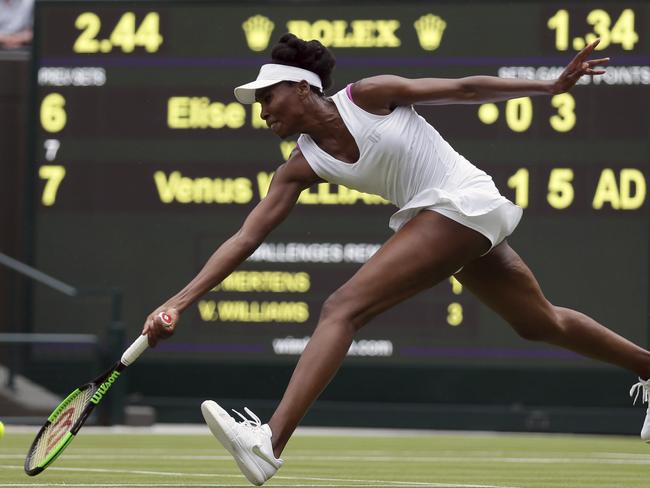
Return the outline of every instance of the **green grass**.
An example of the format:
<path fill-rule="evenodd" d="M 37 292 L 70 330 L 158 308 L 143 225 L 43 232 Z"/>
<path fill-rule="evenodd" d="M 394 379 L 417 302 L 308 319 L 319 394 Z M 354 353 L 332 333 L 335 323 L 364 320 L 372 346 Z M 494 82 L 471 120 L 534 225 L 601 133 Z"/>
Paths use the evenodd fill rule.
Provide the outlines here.
<path fill-rule="evenodd" d="M 437 487 L 597 488 L 648 488 L 650 484 L 650 447 L 635 438 L 620 437 L 468 434 L 427 434 L 388 436 L 379 434 L 370 436 L 314 436 L 305 434 L 294 436 L 284 454 L 285 465 L 265 487 L 389 487 L 398 488 Z M 0 442 L 0 487 L 35 486 L 53 486 L 230 487 L 249 486 L 231 459 L 208 433 L 191 435 L 166 435 L 82 432 L 48 470 L 33 478 L 25 475 L 21 466 L 33 435 L 12 433 L 9 425 L 6 436 Z"/>

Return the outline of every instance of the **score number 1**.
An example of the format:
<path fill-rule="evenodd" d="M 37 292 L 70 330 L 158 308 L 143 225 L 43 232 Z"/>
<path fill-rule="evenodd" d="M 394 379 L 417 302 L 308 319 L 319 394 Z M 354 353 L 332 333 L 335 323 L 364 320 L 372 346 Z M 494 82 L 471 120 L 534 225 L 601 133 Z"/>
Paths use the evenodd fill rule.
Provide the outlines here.
<path fill-rule="evenodd" d="M 67 114 L 65 110 L 65 99 L 60 93 L 50 93 L 44 97 L 40 109 L 40 120 L 42 128 L 47 132 L 52 133 L 57 133 L 64 129 L 67 122 Z M 59 187 L 66 174 L 66 170 L 64 166 L 60 165 L 42 165 L 39 169 L 39 177 L 46 181 L 41 199 L 41 203 L 45 206 L 50 206 L 54 205 Z M 44 143 L 44 147 L 46 151 L 46 159 L 53 162 L 60 147 L 60 142 L 55 139 L 47 139 Z"/>

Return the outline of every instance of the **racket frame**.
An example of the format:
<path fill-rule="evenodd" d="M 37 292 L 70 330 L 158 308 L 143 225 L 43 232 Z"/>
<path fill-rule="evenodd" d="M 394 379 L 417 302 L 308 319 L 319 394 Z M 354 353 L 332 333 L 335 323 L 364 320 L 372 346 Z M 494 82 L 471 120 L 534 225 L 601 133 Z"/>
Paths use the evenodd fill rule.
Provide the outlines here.
<path fill-rule="evenodd" d="M 140 335 L 124 352 L 120 361 L 116 362 L 112 367 L 91 381 L 80 386 L 68 395 L 55 409 L 39 431 L 31 445 L 24 463 L 24 471 L 30 476 L 34 476 L 45 470 L 63 451 L 70 443 L 87 420 L 94 409 L 103 399 L 122 371 L 136 360 L 148 346 L 148 340 L 146 335 Z M 93 395 L 88 402 L 79 418 L 63 436 L 57 442 L 56 446 L 48 453 L 43 461 L 33 468 L 29 467 L 39 441 L 49 426 L 58 419 L 59 415 L 64 411 L 71 401 L 88 389 L 93 389 Z"/>

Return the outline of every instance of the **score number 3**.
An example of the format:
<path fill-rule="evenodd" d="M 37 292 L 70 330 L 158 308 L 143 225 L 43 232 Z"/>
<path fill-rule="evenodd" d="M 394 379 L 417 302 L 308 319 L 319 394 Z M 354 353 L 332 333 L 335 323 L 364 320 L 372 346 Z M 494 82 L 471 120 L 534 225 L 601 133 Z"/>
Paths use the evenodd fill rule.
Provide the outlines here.
<path fill-rule="evenodd" d="M 146 15 L 137 29 L 135 12 L 127 12 L 122 15 L 108 39 L 99 40 L 96 38 L 101 28 L 101 19 L 96 13 L 86 12 L 79 15 L 75 22 L 75 28 L 82 30 L 73 47 L 74 53 L 108 53 L 115 47 L 120 47 L 124 53 L 132 53 L 137 46 L 144 47 L 147 52 L 152 53 L 156 52 L 164 40 L 159 32 L 159 13 L 151 12 Z"/>

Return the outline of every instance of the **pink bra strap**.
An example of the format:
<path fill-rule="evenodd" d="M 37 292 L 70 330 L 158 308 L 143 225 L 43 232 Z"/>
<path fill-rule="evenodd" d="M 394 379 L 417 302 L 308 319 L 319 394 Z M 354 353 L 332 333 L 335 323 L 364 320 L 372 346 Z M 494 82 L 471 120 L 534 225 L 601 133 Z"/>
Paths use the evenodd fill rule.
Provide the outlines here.
<path fill-rule="evenodd" d="M 353 99 L 351 91 L 352 83 L 349 83 L 346 88 L 346 92 L 348 96 L 349 99 L 354 103 L 355 103 Z"/>

